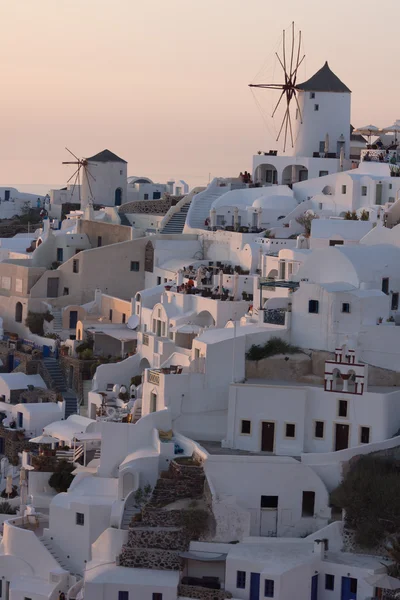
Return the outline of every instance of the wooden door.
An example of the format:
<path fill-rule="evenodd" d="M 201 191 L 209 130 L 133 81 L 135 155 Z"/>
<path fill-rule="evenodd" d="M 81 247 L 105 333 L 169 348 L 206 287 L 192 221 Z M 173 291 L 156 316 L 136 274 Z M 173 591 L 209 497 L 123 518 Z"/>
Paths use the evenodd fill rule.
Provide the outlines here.
<path fill-rule="evenodd" d="M 273 422 L 262 422 L 262 428 L 261 451 L 270 452 L 272 453 L 274 450 L 275 425 Z"/>
<path fill-rule="evenodd" d="M 58 292 L 59 280 L 58 278 L 49 277 L 47 281 L 47 297 L 52 298 L 54 298 L 58 296 Z"/>
<path fill-rule="evenodd" d="M 337 423 L 335 427 L 335 451 L 343 450 L 348 448 L 349 444 L 349 425 L 345 424 L 341 424 Z"/>

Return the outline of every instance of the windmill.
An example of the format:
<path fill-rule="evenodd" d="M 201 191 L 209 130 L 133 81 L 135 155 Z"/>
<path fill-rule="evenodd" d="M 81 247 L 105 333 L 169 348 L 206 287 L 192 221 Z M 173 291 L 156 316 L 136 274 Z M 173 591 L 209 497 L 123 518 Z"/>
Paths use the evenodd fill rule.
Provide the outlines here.
<path fill-rule="evenodd" d="M 286 103 L 284 114 L 276 140 L 277 142 L 284 133 L 283 151 L 285 152 L 289 132 L 292 148 L 294 144 L 291 115 L 290 111 L 292 99 L 295 99 L 298 111 L 298 117 L 302 124 L 302 115 L 297 96 L 296 82 L 299 68 L 305 59 L 305 54 L 301 56 L 302 36 L 299 30 L 297 43 L 295 37 L 295 25 L 292 21 L 291 30 L 291 35 L 288 42 L 286 38 L 286 31 L 283 29 L 282 48 L 282 52 L 281 57 L 277 51 L 275 54 L 283 71 L 284 83 L 263 83 L 249 84 L 249 87 L 254 88 L 277 90 L 281 92 L 277 103 L 272 113 L 272 117 L 274 117 L 282 101 Z"/>
<path fill-rule="evenodd" d="M 93 176 L 88 167 L 89 164 L 86 159 L 80 159 L 72 152 L 68 148 L 64 148 L 77 160 L 73 161 L 63 161 L 62 164 L 67 165 L 73 165 L 77 166 L 76 170 L 73 174 L 68 180 L 67 183 L 74 179 L 73 188 L 72 187 L 71 198 L 73 194 L 76 186 L 78 183 L 79 197 L 79 201 L 81 204 L 81 192 L 80 179 L 81 171 L 83 168 L 82 183 L 85 176 L 88 187 L 90 195 L 89 200 L 89 205 L 93 207 L 93 195 L 90 183 L 90 177 L 94 181 L 96 181 L 95 177 Z M 93 167 L 97 165 L 90 163 Z"/>

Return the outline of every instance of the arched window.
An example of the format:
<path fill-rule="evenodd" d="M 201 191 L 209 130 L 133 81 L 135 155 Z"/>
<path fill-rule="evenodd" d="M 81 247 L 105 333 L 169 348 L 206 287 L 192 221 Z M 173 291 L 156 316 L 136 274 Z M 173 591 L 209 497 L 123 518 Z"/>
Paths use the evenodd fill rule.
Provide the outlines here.
<path fill-rule="evenodd" d="M 21 302 L 17 302 L 15 308 L 15 320 L 17 323 L 21 323 L 22 321 L 23 310 L 23 306 Z"/>
<path fill-rule="evenodd" d="M 121 188 L 117 188 L 115 191 L 115 206 L 120 206 L 122 203 L 122 190 Z"/>

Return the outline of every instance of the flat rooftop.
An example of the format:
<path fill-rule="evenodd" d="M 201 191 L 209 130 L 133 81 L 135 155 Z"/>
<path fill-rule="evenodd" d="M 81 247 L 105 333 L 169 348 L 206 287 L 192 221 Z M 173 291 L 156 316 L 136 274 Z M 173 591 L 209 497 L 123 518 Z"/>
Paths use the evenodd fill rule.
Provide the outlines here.
<path fill-rule="evenodd" d="M 196 440 L 196 442 L 206 450 L 208 454 L 213 455 L 230 456 L 228 455 L 237 456 L 268 456 L 275 457 L 276 455 L 270 452 L 256 452 L 248 451 L 237 449 L 225 448 L 221 446 L 221 442 L 213 441 L 208 441 Z M 300 461 L 300 457 L 292 456 L 289 457 L 285 456 L 280 456 L 276 458 L 283 459 L 293 458 Z"/>
<path fill-rule="evenodd" d="M 254 385 L 274 387 L 284 387 L 297 388 L 306 387 L 318 388 L 323 390 L 325 386 L 309 382 L 302 382 L 279 380 L 274 380 L 262 378 L 250 378 L 243 384 L 236 383 L 230 385 Z M 387 394 L 398 392 L 400 391 L 400 386 L 368 386 L 367 390 L 364 394 L 372 393 Z M 341 390 L 337 390 L 337 393 L 340 394 Z"/>

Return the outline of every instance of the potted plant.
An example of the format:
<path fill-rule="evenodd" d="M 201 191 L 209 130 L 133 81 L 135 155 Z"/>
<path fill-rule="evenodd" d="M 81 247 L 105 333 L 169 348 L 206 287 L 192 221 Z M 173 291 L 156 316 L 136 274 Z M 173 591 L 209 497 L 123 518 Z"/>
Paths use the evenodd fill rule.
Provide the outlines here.
<path fill-rule="evenodd" d="M 245 291 L 243 291 L 242 294 L 242 299 L 245 301 L 249 300 L 248 299 L 248 293 Z"/>
<path fill-rule="evenodd" d="M 380 324 L 382 324 L 383 320 L 382 316 L 381 318 L 380 316 L 377 321 L 378 326 Z"/>

